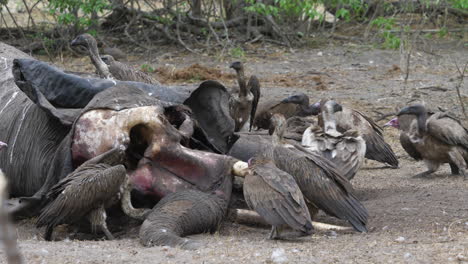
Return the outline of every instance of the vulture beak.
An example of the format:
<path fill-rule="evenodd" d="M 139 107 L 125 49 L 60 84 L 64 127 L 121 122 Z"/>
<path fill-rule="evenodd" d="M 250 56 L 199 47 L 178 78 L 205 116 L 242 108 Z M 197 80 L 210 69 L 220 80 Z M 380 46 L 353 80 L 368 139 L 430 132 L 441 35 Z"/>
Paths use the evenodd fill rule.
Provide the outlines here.
<path fill-rule="evenodd" d="M 383 127 L 390 127 L 399 128 L 399 125 L 398 118 L 396 117 L 390 120 L 390 121 L 383 125 Z"/>

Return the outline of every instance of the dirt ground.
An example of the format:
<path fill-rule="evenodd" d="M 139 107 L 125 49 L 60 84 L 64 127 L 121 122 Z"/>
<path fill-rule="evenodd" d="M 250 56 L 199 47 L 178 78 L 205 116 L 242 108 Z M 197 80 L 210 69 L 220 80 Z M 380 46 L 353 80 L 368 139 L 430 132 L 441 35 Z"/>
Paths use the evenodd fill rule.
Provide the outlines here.
<path fill-rule="evenodd" d="M 414 162 L 399 145 L 397 130 L 385 129 L 385 136 L 400 159 L 400 169 L 383 168 L 379 163 L 368 161 L 352 181 L 358 195 L 369 211 L 369 233 L 318 231 L 311 236 L 293 241 L 272 241 L 267 239 L 270 230 L 226 222 L 218 233 L 191 236 L 204 244 L 204 248 L 194 251 L 163 247 L 144 248 L 138 241 L 138 226 L 131 227 L 125 232 L 116 233 L 118 240 L 104 242 L 102 235 L 86 237 L 90 240 L 73 239 L 73 235 L 58 231 L 56 242 L 47 242 L 42 239 L 42 231 L 34 228 L 34 219 L 23 221 L 17 224 L 20 247 L 28 263 L 273 263 L 277 262 L 290 263 L 468 263 L 468 180 L 464 181 L 461 176 L 452 176 L 447 164 L 428 179 L 411 178 L 426 169 L 423 162 Z M 439 45 L 434 54 L 416 50 L 411 58 L 409 78 L 405 89 L 398 51 L 381 50 L 366 46 L 342 43 L 329 44 L 326 48 L 288 51 L 277 47 L 247 47 L 244 60 L 247 74 L 257 74 L 262 82 L 262 100 L 282 98 L 297 92 L 305 92 L 314 101 L 326 96 L 335 98 L 345 105 L 358 109 L 374 118 L 392 112 L 414 99 L 423 101 L 432 108 L 440 107 L 460 115 L 462 110 L 454 87 L 459 81 L 454 61 L 461 65 L 468 61 L 468 46 L 447 42 Z M 231 88 L 235 85 L 233 73 L 228 67 L 232 59 L 221 60 L 215 56 L 195 55 L 168 48 L 159 54 L 130 56 L 129 63 L 139 67 L 145 62 L 156 69 L 155 77 L 166 72 L 161 81 L 166 84 L 179 83 L 196 84 L 205 77 L 199 75 L 181 80 L 167 78 L 167 68 L 174 72 L 189 67 L 196 63 L 213 70 L 213 75 Z M 93 71 L 88 59 L 66 58 L 55 63 L 71 70 Z M 341 225 L 346 223 L 321 214 L 317 221 Z M 468 82 L 466 78 L 461 90 L 463 103 L 468 104 Z M 383 125 L 390 117 L 379 122 Z"/>

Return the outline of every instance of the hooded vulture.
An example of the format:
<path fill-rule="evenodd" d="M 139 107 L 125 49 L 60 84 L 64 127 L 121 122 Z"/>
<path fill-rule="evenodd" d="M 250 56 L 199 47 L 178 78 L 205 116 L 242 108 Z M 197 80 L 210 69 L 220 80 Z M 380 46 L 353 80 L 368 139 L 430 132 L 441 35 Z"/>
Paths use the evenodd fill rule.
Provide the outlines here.
<path fill-rule="evenodd" d="M 250 158 L 249 163 L 250 173 L 246 175 L 244 182 L 243 189 L 245 200 L 249 207 L 259 213 L 268 223 L 272 225 L 272 230 L 270 234 L 270 239 L 274 239 L 281 238 L 280 232 L 282 227 L 287 226 L 299 232 L 298 236 L 310 235 L 313 229 L 309 212 L 299 187 L 293 177 L 287 173 L 278 169 L 271 160 L 259 158 Z"/>
<path fill-rule="evenodd" d="M 336 122 L 335 113 L 342 111 L 342 107 L 334 101 L 329 100 L 321 108 L 321 113 L 323 120 L 323 126 L 322 128 L 312 125 L 304 132 L 302 139 L 302 145 L 308 150 L 319 154 L 331 161 L 343 174 L 348 180 L 352 179 L 363 163 L 366 150 L 366 146 L 365 142 L 356 130 L 348 130 L 342 134 L 336 130 Z"/>
<path fill-rule="evenodd" d="M 268 157 L 273 160 L 276 166 L 294 177 L 309 205 L 309 210 L 314 207 L 322 210 L 328 214 L 347 221 L 358 231 L 363 232 L 367 231 L 366 225 L 368 216 L 367 210 L 354 195 L 354 191 L 350 183 L 334 165 L 325 158 L 318 154 L 309 152 L 301 146 L 288 144 L 282 138 L 285 128 L 285 117 L 279 114 L 275 114 L 272 118 L 273 132 L 273 144 L 276 145 L 264 154 Z"/>
<path fill-rule="evenodd" d="M 235 132 L 239 131 L 243 129 L 244 125 L 249 124 L 249 131 L 251 130 L 255 116 L 257 108 L 258 103 L 260 98 L 260 84 L 258 78 L 254 75 L 251 76 L 248 83 L 246 84 L 243 64 L 239 61 L 231 63 L 230 67 L 236 71 L 239 88 L 239 92 L 238 95 L 232 94 L 230 101 L 230 112 L 231 116 L 235 121 Z"/>
<path fill-rule="evenodd" d="M 453 174 L 457 174 L 461 172 L 465 179 L 468 179 L 466 172 L 468 159 L 468 131 L 457 119 L 448 113 L 444 112 L 439 112 L 429 115 L 425 107 L 420 104 L 416 104 L 401 109 L 397 115 L 399 120 L 393 121 L 393 126 L 399 127 L 402 131 L 400 138 L 403 147 L 414 159 L 423 159 L 428 167 L 428 170 L 414 176 L 416 177 L 425 177 L 437 171 L 441 164 L 449 163 Z M 415 117 L 405 117 L 408 115 Z M 402 122 L 400 123 L 400 117 Z"/>

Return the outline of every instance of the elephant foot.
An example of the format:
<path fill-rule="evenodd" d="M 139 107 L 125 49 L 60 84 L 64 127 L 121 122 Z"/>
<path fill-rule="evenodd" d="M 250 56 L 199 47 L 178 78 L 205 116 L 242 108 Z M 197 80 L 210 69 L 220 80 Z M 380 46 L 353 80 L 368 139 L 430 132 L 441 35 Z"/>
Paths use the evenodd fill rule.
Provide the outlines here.
<path fill-rule="evenodd" d="M 226 212 L 227 203 L 222 199 L 214 195 L 194 190 L 186 190 L 167 195 L 153 208 L 151 213 L 147 216 L 140 229 L 140 242 L 145 246 L 162 246 L 179 247 L 183 249 L 191 250 L 199 248 L 203 244 L 183 237 L 188 235 L 209 232 L 214 232 L 218 227 Z"/>

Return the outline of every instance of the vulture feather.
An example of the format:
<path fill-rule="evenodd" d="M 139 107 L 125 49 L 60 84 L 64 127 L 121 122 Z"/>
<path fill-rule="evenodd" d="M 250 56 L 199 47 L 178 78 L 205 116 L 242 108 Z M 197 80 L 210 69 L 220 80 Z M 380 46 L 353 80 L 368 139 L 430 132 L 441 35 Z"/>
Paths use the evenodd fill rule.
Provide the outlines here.
<path fill-rule="evenodd" d="M 336 114 L 337 131 L 343 133 L 346 131 L 352 129 L 358 131 L 366 143 L 366 151 L 365 158 L 388 164 L 395 168 L 398 167 L 399 162 L 395 154 L 389 144 L 385 142 L 382 131 L 382 128 L 371 119 L 360 112 L 343 106 L 343 110 Z M 324 99 L 313 105 L 319 109 L 324 103 L 329 99 Z M 319 123 L 322 127 L 323 121 L 321 116 L 319 116 Z"/>
<path fill-rule="evenodd" d="M 242 63 L 238 61 L 239 62 L 234 62 L 229 66 L 236 71 L 239 88 L 239 94 L 231 94 L 230 105 L 230 112 L 231 116 L 235 121 L 235 132 L 242 130 L 248 122 L 249 130 L 251 130 L 252 125 L 251 125 L 255 117 L 256 111 L 260 96 L 260 84 L 258 78 L 254 75 L 251 76 L 248 83 L 246 84 L 244 71 L 244 67 Z"/>
<path fill-rule="evenodd" d="M 270 239 L 280 238 L 280 231 L 283 226 L 289 226 L 294 230 L 299 231 L 299 236 L 311 234 L 313 229 L 309 212 L 299 187 L 293 177 L 287 173 L 278 169 L 271 160 L 265 160 L 254 158 L 249 160 L 250 173 L 245 178 L 243 188 L 244 195 L 247 205 L 265 219 L 265 221 L 272 225 L 272 231 L 270 235 Z"/>
<path fill-rule="evenodd" d="M 259 129 L 269 129 L 272 116 L 277 113 L 283 115 L 287 119 L 296 116 L 303 117 L 318 114 L 318 110 L 315 108 L 309 105 L 309 97 L 302 93 L 300 93 L 289 97 L 285 99 L 280 101 L 276 100 L 270 100 L 260 104 L 258 114 L 257 114 L 253 125 Z"/>
<path fill-rule="evenodd" d="M 402 117 L 403 124 L 400 128 L 405 135 L 405 141 L 402 142 L 408 147 L 413 150 L 411 156 L 417 157 L 425 161 L 426 165 L 428 166 L 428 170 L 415 176 L 419 177 L 427 176 L 438 170 L 441 164 L 449 163 L 453 174 L 458 174 L 460 171 L 466 180 L 468 176 L 466 172 L 468 159 L 468 131 L 460 122 L 460 121 L 450 114 L 445 112 L 438 112 L 429 116 L 428 112 L 424 106 L 420 104 L 416 104 L 404 108 L 397 114 L 398 118 Z M 414 117 L 409 126 L 405 122 L 405 115 L 410 115 Z"/>
<path fill-rule="evenodd" d="M 100 57 L 104 63 L 109 67 L 110 72 L 115 79 L 123 81 L 132 81 L 145 83 L 155 85 L 160 85 L 160 83 L 149 75 L 144 72 L 137 70 L 132 67 L 120 62 L 115 60 L 111 55 L 104 55 Z"/>
<path fill-rule="evenodd" d="M 282 135 L 285 130 L 285 120 L 283 116 L 275 114 L 272 119 L 272 124 L 275 128 L 273 132 L 273 140 L 275 147 L 264 155 L 272 159 L 277 167 L 293 176 L 307 201 L 315 207 L 320 209 L 332 216 L 348 221 L 357 231 L 366 232 L 367 230 L 366 226 L 368 215 L 366 208 L 362 205 L 354 194 L 351 184 L 333 164 L 325 158 L 320 155 L 309 152 L 301 146 L 288 144 L 283 140 Z"/>
<path fill-rule="evenodd" d="M 331 161 L 343 174 L 348 180 L 351 180 L 362 165 L 364 161 L 366 146 L 365 142 L 356 130 L 348 130 L 342 134 L 336 130 L 336 124 L 335 113 L 342 110 L 340 105 L 333 101 L 327 101 L 322 107 L 321 111 L 324 125 L 322 128 L 312 125 L 304 132 L 302 140 L 302 145 L 309 151 L 317 153 Z"/>
<path fill-rule="evenodd" d="M 45 240 L 51 240 L 54 227 L 61 224 L 76 222 L 84 217 L 88 218 L 94 228 L 99 227 L 106 235 L 108 239 L 114 239 L 107 227 L 106 220 L 106 213 L 105 209 L 117 196 L 126 178 L 126 170 L 124 165 L 122 165 L 125 154 L 124 150 L 117 148 L 111 150 L 85 162 L 73 172 L 53 186 L 46 197 L 50 201 L 42 211 L 37 221 L 37 227 L 46 226 Z"/>

